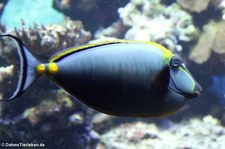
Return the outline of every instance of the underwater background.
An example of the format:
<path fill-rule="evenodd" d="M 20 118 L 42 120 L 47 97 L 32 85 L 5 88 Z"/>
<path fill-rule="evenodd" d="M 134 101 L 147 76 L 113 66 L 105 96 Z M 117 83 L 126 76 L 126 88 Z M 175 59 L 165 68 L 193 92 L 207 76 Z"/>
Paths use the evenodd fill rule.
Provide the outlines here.
<path fill-rule="evenodd" d="M 0 34 L 12 34 L 23 40 L 34 55 L 44 62 L 48 60 L 50 56 L 59 50 L 92 42 L 120 39 L 125 39 L 149 41 L 154 41 L 165 46 L 174 53 L 182 57 L 190 71 L 202 87 L 203 91 L 201 96 L 193 100 L 186 106 L 174 115 L 164 118 L 131 118 L 111 116 L 93 110 L 76 100 L 49 80 L 44 78 L 39 78 L 27 92 L 19 99 L 6 102 L 0 102 L 0 148 L 23 148 L 74 149 L 178 149 L 225 149 L 225 143 L 225 20 L 225 0 L 0 0 Z M 13 46 L 9 45 L 5 49 L 3 44 L 0 44 L 0 97 L 12 91 L 16 85 L 18 73 L 14 69 L 13 63 L 17 64 L 18 57 Z"/>

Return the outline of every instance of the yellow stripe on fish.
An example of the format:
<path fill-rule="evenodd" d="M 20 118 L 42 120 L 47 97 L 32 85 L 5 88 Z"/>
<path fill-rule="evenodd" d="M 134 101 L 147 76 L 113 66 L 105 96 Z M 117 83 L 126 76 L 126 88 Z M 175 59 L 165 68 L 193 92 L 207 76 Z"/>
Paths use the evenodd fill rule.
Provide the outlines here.
<path fill-rule="evenodd" d="M 114 41 L 109 41 L 97 43 L 87 44 L 88 45 L 79 46 L 67 49 L 62 51 L 58 53 L 52 57 L 51 56 L 50 62 L 53 62 L 58 60 L 67 55 L 69 55 L 75 52 L 81 51 L 82 50 L 89 49 L 95 47 L 107 45 L 111 44 L 126 43 L 134 43 L 145 44 L 149 44 L 155 46 L 164 53 L 163 54 L 164 61 L 168 61 L 169 59 L 173 54 L 173 53 L 161 45 L 157 43 L 153 42 L 140 41 L 124 40 L 116 40 Z"/>

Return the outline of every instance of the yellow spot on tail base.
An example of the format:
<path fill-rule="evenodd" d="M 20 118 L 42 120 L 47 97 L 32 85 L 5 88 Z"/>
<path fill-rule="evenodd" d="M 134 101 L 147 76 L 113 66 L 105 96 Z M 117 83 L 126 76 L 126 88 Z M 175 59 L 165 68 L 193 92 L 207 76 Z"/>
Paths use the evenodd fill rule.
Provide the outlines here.
<path fill-rule="evenodd" d="M 39 64 L 36 69 L 39 74 L 44 74 L 46 70 L 45 69 L 45 65 L 43 64 Z"/>
<path fill-rule="evenodd" d="M 48 66 L 48 73 L 52 75 L 56 74 L 58 71 L 58 67 L 56 63 L 50 62 Z"/>

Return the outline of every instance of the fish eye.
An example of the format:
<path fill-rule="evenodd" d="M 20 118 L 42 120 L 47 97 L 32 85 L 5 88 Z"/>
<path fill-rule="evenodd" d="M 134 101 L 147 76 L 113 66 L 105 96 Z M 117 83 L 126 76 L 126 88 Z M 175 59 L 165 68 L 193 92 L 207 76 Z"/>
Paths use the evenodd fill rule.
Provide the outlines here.
<path fill-rule="evenodd" d="M 174 68 L 180 68 L 178 67 L 182 65 L 182 63 L 180 59 L 176 57 L 172 57 L 170 61 L 170 66 L 172 66 Z"/>

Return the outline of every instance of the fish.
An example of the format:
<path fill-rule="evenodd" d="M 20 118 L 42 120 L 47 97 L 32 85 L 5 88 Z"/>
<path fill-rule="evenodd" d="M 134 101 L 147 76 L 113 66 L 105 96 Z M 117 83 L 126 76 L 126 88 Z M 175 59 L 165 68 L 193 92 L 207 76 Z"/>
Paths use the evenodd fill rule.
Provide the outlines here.
<path fill-rule="evenodd" d="M 17 86 L 12 96 L 6 100 L 12 100 L 17 98 L 23 94 L 39 76 L 45 76 L 54 82 L 60 87 L 87 106 L 96 110 L 110 115 L 126 117 L 165 117 L 173 114 L 178 111 L 192 99 L 197 97 L 201 94 L 202 88 L 195 80 L 180 57 L 174 54 L 166 48 L 158 43 L 147 41 L 138 41 L 124 40 L 108 41 L 78 46 L 62 50 L 51 56 L 47 63 L 43 63 L 33 56 L 21 39 L 10 34 L 0 35 L 0 38 L 9 38 L 15 41 L 20 61 L 20 72 Z"/>

